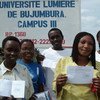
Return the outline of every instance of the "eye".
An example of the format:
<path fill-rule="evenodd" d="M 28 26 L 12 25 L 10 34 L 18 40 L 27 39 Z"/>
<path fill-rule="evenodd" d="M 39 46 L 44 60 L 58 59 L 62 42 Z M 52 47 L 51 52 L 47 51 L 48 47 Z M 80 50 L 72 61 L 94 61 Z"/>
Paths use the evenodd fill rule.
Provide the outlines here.
<path fill-rule="evenodd" d="M 85 41 L 80 41 L 80 43 L 85 44 L 87 42 Z"/>
<path fill-rule="evenodd" d="M 16 49 L 10 48 L 8 48 L 7 51 L 10 52 L 15 52 L 15 53 L 20 51 L 21 50 L 14 48 Z"/>
<path fill-rule="evenodd" d="M 89 41 L 80 41 L 81 44 L 83 44 L 87 43 L 89 45 L 93 45 L 93 42 Z"/>
<path fill-rule="evenodd" d="M 7 49 L 8 52 L 12 52 L 13 50 L 10 48 Z"/>
<path fill-rule="evenodd" d="M 23 49 L 23 51 L 27 49 L 25 48 L 21 48 L 22 51 Z"/>
<path fill-rule="evenodd" d="M 89 45 L 93 45 L 93 42 L 88 42 Z"/>
<path fill-rule="evenodd" d="M 30 52 L 28 51 L 33 52 L 34 52 L 34 48 L 30 48 L 32 47 L 28 48 L 24 48 L 20 49 L 24 52 L 28 52 L 26 51 Z"/>
<path fill-rule="evenodd" d="M 52 36 L 51 39 L 55 39 L 56 38 L 57 39 L 62 38 L 58 35 L 54 36 Z"/>
<path fill-rule="evenodd" d="M 56 37 L 52 36 L 51 39 L 54 39 Z"/>
<path fill-rule="evenodd" d="M 15 49 L 14 52 L 19 52 L 20 50 L 19 49 Z"/>

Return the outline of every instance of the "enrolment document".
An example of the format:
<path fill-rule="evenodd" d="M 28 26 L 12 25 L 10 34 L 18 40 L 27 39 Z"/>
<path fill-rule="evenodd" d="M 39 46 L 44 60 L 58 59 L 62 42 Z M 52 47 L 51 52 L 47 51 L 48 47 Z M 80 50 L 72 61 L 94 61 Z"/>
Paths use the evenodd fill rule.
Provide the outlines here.
<path fill-rule="evenodd" d="M 93 72 L 94 68 L 91 66 L 68 66 L 67 69 L 68 81 L 67 82 L 75 84 L 87 84 L 92 83 L 93 76 Z"/>
<path fill-rule="evenodd" d="M 25 81 L 18 81 L 4 80 L 0 80 L 0 96 L 3 96 L 10 97 L 11 95 L 15 97 L 13 98 L 24 98 L 25 86 Z"/>

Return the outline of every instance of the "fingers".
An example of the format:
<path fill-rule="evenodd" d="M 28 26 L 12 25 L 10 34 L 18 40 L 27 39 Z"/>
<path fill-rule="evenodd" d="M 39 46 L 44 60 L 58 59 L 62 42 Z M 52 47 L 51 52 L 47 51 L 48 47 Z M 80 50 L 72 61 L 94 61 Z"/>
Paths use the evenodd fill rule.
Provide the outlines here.
<path fill-rule="evenodd" d="M 62 85 L 62 86 L 66 84 L 67 78 L 66 74 L 62 74 L 58 76 L 56 81 L 58 85 Z"/>
<path fill-rule="evenodd" d="M 67 78 L 66 74 L 61 74 L 57 77 L 56 82 L 57 91 L 57 95 L 58 95 L 64 85 L 66 84 Z"/>
<path fill-rule="evenodd" d="M 93 80 L 93 84 L 97 91 L 100 91 L 100 78 L 94 78 Z"/>

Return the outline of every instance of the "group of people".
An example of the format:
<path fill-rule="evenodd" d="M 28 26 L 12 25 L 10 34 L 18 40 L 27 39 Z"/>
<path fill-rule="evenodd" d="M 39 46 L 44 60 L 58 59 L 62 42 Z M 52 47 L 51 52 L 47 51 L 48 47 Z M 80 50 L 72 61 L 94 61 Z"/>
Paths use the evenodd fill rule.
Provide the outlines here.
<path fill-rule="evenodd" d="M 64 48 L 62 44 L 64 37 L 61 30 L 57 28 L 52 28 L 48 33 L 48 37 L 52 45 L 53 46 L 43 51 L 40 56 L 38 54 L 38 59 L 35 55 L 35 47 L 33 43 L 30 39 L 25 39 L 20 42 L 17 38 L 13 36 L 9 36 L 4 39 L 2 43 L 2 45 L 4 56 L 4 61 L 1 63 L 0 68 L 0 79 L 7 80 L 24 80 L 25 82 L 25 97 L 21 99 L 24 100 L 34 100 L 34 94 L 40 93 L 47 90 L 50 94 L 52 100 L 99 100 L 100 98 L 100 60 L 96 62 L 96 45 L 93 35 L 87 32 L 81 32 L 76 35 L 73 43 L 72 52 L 70 52 L 69 56 L 67 53 L 68 49 Z M 68 82 L 68 79 L 67 70 L 69 66 L 86 67 L 93 67 L 93 75 L 92 82 L 87 84 L 82 84 L 84 83 L 78 84 Z M 0 97 L 1 100 L 14 100 L 12 99 L 21 100 L 13 97 L 14 96 L 8 97 Z M 97 38 L 100 48 L 100 32 L 98 32 Z M 36 61 L 32 58 L 36 57 L 38 61 Z M 100 54 L 100 49 L 97 53 Z"/>

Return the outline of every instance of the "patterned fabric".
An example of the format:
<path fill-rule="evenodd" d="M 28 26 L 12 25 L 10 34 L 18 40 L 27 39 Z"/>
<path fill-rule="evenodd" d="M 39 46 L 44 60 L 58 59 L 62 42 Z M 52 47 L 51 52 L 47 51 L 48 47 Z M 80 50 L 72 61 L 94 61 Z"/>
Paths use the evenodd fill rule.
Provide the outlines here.
<path fill-rule="evenodd" d="M 24 67 L 22 66 L 24 65 L 16 64 L 16 66 L 11 70 L 10 70 L 5 67 L 3 61 L 0 66 L 0 79 L 13 80 L 21 80 L 25 81 L 25 100 L 29 100 L 29 99 L 34 92 L 34 91 L 31 79 L 30 75 L 28 74 L 28 70 Z M 19 100 L 23 100 L 21 99 L 16 99 Z"/>
<path fill-rule="evenodd" d="M 65 83 L 67 84 L 62 87 L 62 91 L 60 93 L 58 97 L 57 95 L 57 100 L 95 100 L 99 100 L 100 98 L 98 99 L 97 99 L 97 95 L 95 93 L 91 91 L 90 84 L 75 84 Z M 60 59 L 56 67 L 54 78 L 55 81 L 57 77 L 59 74 L 67 74 L 67 66 L 79 66 L 74 62 L 73 62 L 71 57 L 67 57 Z M 99 71 L 95 70 L 94 71 L 94 77 L 96 77 L 100 75 Z M 56 93 L 56 83 L 57 82 L 53 81 L 53 89 Z M 86 66 L 86 67 L 91 66 L 91 62 L 89 62 Z M 100 62 L 99 65 L 100 67 Z"/>

